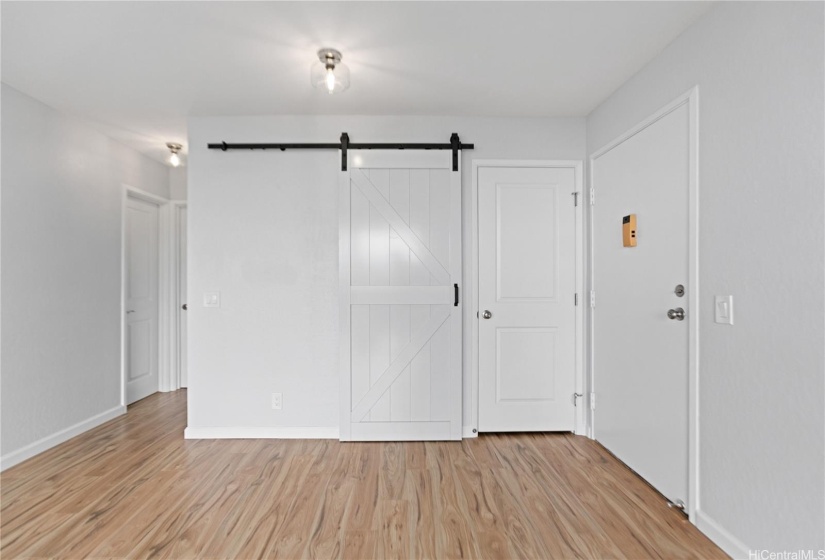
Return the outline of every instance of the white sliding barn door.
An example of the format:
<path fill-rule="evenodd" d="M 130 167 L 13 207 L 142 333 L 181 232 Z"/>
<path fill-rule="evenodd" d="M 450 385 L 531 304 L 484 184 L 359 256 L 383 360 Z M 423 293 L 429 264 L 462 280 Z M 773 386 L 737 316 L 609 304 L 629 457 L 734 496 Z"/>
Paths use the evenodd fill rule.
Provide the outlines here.
<path fill-rule="evenodd" d="M 341 349 L 341 413 L 340 440 L 448 440 L 461 438 L 461 306 L 455 304 L 455 285 L 461 285 L 461 170 L 453 172 L 451 151 L 349 151 L 348 170 L 340 173 L 340 270 L 342 338 Z"/>

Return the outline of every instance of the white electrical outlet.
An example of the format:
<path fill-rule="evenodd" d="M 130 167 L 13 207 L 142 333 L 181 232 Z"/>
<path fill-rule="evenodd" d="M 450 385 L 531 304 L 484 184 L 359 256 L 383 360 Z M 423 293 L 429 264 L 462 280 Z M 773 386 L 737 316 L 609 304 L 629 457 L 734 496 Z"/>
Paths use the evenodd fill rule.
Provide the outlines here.
<path fill-rule="evenodd" d="M 282 393 L 272 393 L 271 398 L 271 403 L 272 409 L 277 410 L 282 410 Z"/>

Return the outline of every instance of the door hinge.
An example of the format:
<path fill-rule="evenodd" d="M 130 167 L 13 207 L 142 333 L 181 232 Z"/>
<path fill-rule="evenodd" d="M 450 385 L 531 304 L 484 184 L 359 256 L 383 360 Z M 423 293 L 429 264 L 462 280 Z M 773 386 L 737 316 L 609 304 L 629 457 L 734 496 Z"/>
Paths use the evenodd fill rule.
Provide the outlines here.
<path fill-rule="evenodd" d="M 578 198 L 579 192 L 575 192 L 571 193 L 574 198 L 574 207 L 577 207 L 578 205 Z"/>
<path fill-rule="evenodd" d="M 590 406 L 591 410 L 595 410 L 596 408 L 596 396 L 595 392 L 591 392 L 590 395 Z"/>
<path fill-rule="evenodd" d="M 578 295 L 576 292 L 574 295 L 574 306 L 578 306 Z"/>
<path fill-rule="evenodd" d="M 594 188 L 591 188 L 590 191 L 590 204 L 592 207 L 595 203 L 595 192 Z"/>
<path fill-rule="evenodd" d="M 590 295 L 590 304 L 591 308 L 595 308 L 596 304 L 596 299 L 595 290 L 591 290 Z"/>

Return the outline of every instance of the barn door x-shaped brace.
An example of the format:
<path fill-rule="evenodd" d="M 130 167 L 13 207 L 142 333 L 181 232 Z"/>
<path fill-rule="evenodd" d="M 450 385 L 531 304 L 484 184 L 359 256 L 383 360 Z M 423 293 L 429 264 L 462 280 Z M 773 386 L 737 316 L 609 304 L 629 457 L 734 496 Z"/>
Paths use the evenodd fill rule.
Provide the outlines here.
<path fill-rule="evenodd" d="M 458 171 L 458 151 L 468 149 L 474 149 L 474 144 L 462 144 L 457 133 L 452 133 L 449 143 L 442 144 L 434 143 L 351 143 L 348 135 L 345 131 L 341 136 L 339 143 L 229 143 L 225 142 L 208 144 L 208 149 L 216 149 L 224 151 L 231 150 L 265 150 L 269 149 L 284 151 L 288 149 L 335 149 L 341 151 L 342 163 L 342 172 L 347 170 L 347 150 L 394 149 L 403 150 L 407 149 L 412 150 L 420 149 L 425 150 L 452 150 L 452 171 Z"/>

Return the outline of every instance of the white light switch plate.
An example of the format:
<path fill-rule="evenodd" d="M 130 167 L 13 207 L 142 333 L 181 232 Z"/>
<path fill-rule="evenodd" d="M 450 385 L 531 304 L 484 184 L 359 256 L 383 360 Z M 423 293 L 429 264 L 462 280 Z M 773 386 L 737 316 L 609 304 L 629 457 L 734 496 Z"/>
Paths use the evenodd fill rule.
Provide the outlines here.
<path fill-rule="evenodd" d="M 715 322 L 721 324 L 733 324 L 733 295 L 728 295 L 726 296 L 715 296 Z"/>
<path fill-rule="evenodd" d="M 220 308 L 220 292 L 204 292 L 203 297 L 203 306 L 207 307 Z"/>

